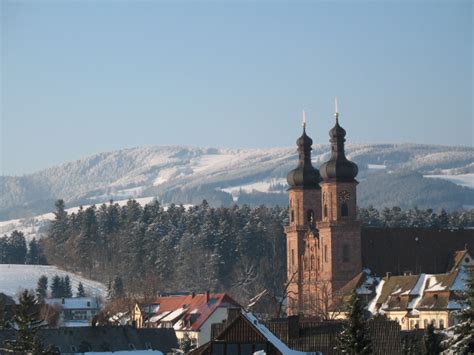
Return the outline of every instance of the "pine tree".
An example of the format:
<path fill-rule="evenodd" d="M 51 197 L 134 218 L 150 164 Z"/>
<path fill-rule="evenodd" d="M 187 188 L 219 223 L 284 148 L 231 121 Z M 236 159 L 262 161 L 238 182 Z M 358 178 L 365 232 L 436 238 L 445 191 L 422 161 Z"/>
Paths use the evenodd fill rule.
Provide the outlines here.
<path fill-rule="evenodd" d="M 77 290 L 77 297 L 86 297 L 86 295 L 84 287 L 82 283 L 83 282 L 79 282 L 79 284 Z"/>
<path fill-rule="evenodd" d="M 69 298 L 72 297 L 72 290 L 70 278 L 67 274 L 64 278 L 63 285 L 63 297 Z"/>
<path fill-rule="evenodd" d="M 44 301 L 47 297 L 48 281 L 48 280 L 47 276 L 43 275 L 39 278 L 37 285 L 36 292 L 36 296 L 38 300 L 39 303 L 44 303 Z"/>
<path fill-rule="evenodd" d="M 454 328 L 454 337 L 449 350 L 457 354 L 465 355 L 474 353 L 474 272 L 472 271 L 466 273 L 467 277 L 466 284 L 466 288 L 464 293 L 463 310 L 458 314 L 459 323 Z"/>
<path fill-rule="evenodd" d="M 440 337 L 439 335 L 435 333 L 435 329 L 433 324 L 429 324 L 425 331 L 424 337 L 423 339 L 425 347 L 425 354 L 428 355 L 436 355 L 440 354 L 441 350 L 440 341 L 441 343 Z"/>
<path fill-rule="evenodd" d="M 35 265 L 39 264 L 40 258 L 40 251 L 39 246 L 35 238 L 33 238 L 29 243 L 28 251 L 26 257 L 26 263 Z"/>
<path fill-rule="evenodd" d="M 53 278 L 50 288 L 51 288 L 51 297 L 54 298 L 61 298 L 63 294 L 63 291 L 61 279 L 58 275 L 55 275 Z"/>
<path fill-rule="evenodd" d="M 125 295 L 123 282 L 121 278 L 122 277 L 116 276 L 113 283 L 112 290 L 112 294 L 113 294 L 112 298 L 116 299 L 119 298 L 123 298 Z"/>
<path fill-rule="evenodd" d="M 354 289 L 347 307 L 347 319 L 344 324 L 342 333 L 340 334 L 339 343 L 339 350 L 344 353 L 352 354 L 356 355 L 361 354 L 372 354 L 372 349 L 369 330 L 364 315 L 364 308 Z"/>
<path fill-rule="evenodd" d="M 49 235 L 52 239 L 58 243 L 61 243 L 68 239 L 69 235 L 68 216 L 65 210 L 65 204 L 63 200 L 60 199 L 55 202 L 56 211 L 54 212 L 55 218 L 52 223 Z"/>
<path fill-rule="evenodd" d="M 26 289 L 20 297 L 20 305 L 15 315 L 14 320 L 18 328 L 16 335 L 16 340 L 7 342 L 7 349 L 14 352 L 24 354 L 30 353 L 34 355 L 44 354 L 43 346 L 37 334 L 39 329 L 42 327 L 42 320 L 38 319 L 38 313 L 37 301 L 34 295 L 30 294 Z"/>

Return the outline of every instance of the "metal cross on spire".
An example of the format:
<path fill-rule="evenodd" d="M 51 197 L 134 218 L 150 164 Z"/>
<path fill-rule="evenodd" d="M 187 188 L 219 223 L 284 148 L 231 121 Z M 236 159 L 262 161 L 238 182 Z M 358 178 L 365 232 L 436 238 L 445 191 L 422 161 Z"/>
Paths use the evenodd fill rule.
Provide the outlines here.
<path fill-rule="evenodd" d="M 306 113 L 304 109 L 302 112 L 302 124 L 304 131 L 306 128 Z"/>
<path fill-rule="evenodd" d="M 336 122 L 338 122 L 339 114 L 338 102 L 338 98 L 336 95 L 335 100 L 335 112 Z"/>

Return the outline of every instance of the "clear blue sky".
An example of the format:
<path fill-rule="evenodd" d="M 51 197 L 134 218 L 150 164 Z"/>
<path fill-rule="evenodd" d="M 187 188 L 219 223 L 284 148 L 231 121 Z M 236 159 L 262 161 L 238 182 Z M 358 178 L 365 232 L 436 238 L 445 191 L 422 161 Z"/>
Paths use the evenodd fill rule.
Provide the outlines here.
<path fill-rule="evenodd" d="M 141 145 L 189 145 L 222 147 L 265 147 L 293 145 L 300 132 L 301 109 L 307 110 L 309 131 L 316 143 L 327 142 L 327 133 L 333 123 L 333 96 L 339 96 L 342 123 L 351 142 L 409 142 L 473 146 L 472 70 L 473 50 L 472 36 L 473 8 L 471 1 L 397 1 L 227 2 L 95 1 L 1 1 L 1 90 L 1 174 L 22 174 L 94 153 Z"/>

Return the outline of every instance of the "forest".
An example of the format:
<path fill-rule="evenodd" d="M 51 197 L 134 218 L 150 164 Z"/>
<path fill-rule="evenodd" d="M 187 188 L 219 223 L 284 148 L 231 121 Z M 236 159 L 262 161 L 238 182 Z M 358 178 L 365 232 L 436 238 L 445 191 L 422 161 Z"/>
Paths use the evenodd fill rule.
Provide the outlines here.
<path fill-rule="evenodd" d="M 187 208 L 175 205 L 164 208 L 157 200 L 143 207 L 133 199 L 123 206 L 113 202 L 81 209 L 76 213 L 67 214 L 63 200 L 57 200 L 55 217 L 50 226 L 48 234 L 39 243 L 32 239 L 29 249 L 22 233 L 17 231 L 0 239 L 0 263 L 42 263 L 47 262 L 113 286 L 119 279 L 128 295 L 140 297 L 152 296 L 159 292 L 210 291 L 228 291 L 244 302 L 265 289 L 271 294 L 277 296 L 283 293 L 286 276 L 286 241 L 283 227 L 287 222 L 287 210 L 279 207 L 258 207 L 240 206 L 213 208 L 205 201 L 198 205 Z M 474 226 L 474 211 L 452 212 L 415 209 L 386 208 L 380 211 L 370 207 L 359 209 L 359 216 L 365 228 L 378 227 L 466 228 Z"/>

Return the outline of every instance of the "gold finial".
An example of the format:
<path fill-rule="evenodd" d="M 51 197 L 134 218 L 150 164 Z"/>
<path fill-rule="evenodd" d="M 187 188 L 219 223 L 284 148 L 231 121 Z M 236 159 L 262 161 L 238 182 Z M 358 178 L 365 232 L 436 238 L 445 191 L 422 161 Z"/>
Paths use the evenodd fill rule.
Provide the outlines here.
<path fill-rule="evenodd" d="M 338 98 L 336 95 L 335 100 L 335 113 L 336 121 L 338 122 L 339 115 L 338 102 Z"/>
<path fill-rule="evenodd" d="M 304 109 L 302 112 L 302 125 L 305 130 L 306 128 L 306 114 Z"/>

